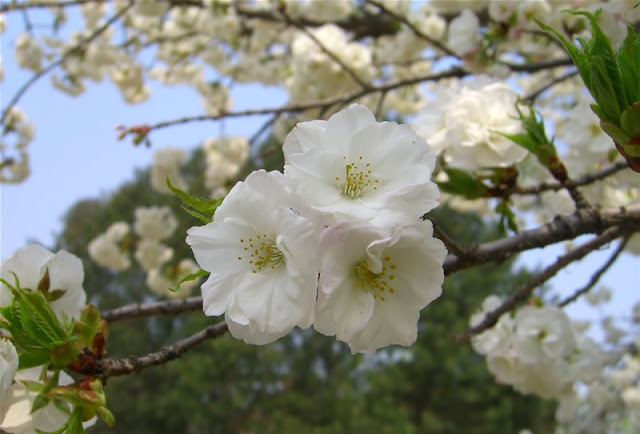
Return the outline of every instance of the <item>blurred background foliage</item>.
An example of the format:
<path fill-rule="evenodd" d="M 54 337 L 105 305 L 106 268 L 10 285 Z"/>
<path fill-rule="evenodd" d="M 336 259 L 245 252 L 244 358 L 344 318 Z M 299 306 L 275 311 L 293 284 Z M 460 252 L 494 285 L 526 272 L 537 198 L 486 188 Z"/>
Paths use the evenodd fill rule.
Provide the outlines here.
<path fill-rule="evenodd" d="M 106 388 L 108 405 L 117 419 L 113 430 L 100 422 L 89 432 L 98 433 L 318 433 L 516 433 L 525 428 L 538 432 L 553 432 L 555 404 L 535 397 L 521 395 L 510 388 L 496 383 L 486 368 L 484 358 L 473 352 L 469 344 L 455 344 L 452 337 L 467 327 L 469 318 L 488 294 L 509 294 L 515 286 L 527 280 L 531 273 L 507 262 L 458 272 L 446 278 L 442 296 L 422 311 L 418 340 L 412 347 L 389 347 L 369 356 L 351 355 L 347 346 L 312 330 L 298 330 L 270 345 L 259 347 L 247 345 L 227 335 L 194 348 L 178 360 L 131 375 L 109 379 Z M 186 228 L 202 224 L 180 209 L 180 201 L 175 197 L 157 193 L 150 187 L 148 170 L 139 170 L 132 179 L 110 195 L 78 202 L 66 213 L 63 230 L 57 239 L 56 249 L 64 248 L 78 255 L 85 265 L 85 288 L 91 301 L 101 309 L 160 299 L 145 287 L 145 272 L 134 263 L 126 272 L 114 273 L 93 263 L 87 252 L 87 244 L 115 221 L 133 222 L 134 210 L 141 206 L 164 205 L 170 206 L 179 222 L 179 228 L 167 243 L 174 249 L 174 261 L 193 255 L 184 240 Z M 107 346 L 108 356 L 114 358 L 144 355 L 198 331 L 221 318 L 207 318 L 198 311 L 174 316 L 115 322 L 111 327 Z M 498 237 L 497 228 L 474 215 L 457 212 L 442 206 L 428 215 L 436 225 L 462 243 L 481 242 Z M 183 172 L 193 196 L 206 196 L 202 175 L 206 167 L 200 150 L 193 153 Z M 244 170 L 245 175 L 256 167 L 280 169 L 283 163 L 280 147 L 267 140 Z"/>

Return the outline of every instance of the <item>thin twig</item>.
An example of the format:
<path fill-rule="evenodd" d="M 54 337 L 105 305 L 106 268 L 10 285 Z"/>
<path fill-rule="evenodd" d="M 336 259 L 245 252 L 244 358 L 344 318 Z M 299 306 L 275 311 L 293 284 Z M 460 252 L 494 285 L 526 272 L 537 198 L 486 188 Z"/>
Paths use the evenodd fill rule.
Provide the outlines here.
<path fill-rule="evenodd" d="M 619 161 L 610 166 L 595 172 L 587 174 L 577 179 L 573 180 L 573 184 L 577 187 L 588 185 L 592 183 L 606 178 L 629 167 L 626 161 Z M 564 184 L 558 183 L 543 183 L 530 187 L 516 187 L 510 192 L 511 194 L 528 195 L 536 195 L 545 191 L 558 191 L 566 187 Z"/>
<path fill-rule="evenodd" d="M 608 259 L 591 277 L 590 281 L 583 287 L 575 291 L 574 294 L 568 297 L 559 303 L 558 302 L 558 307 L 563 307 L 576 300 L 582 295 L 591 290 L 598 282 L 602 276 L 613 264 L 624 249 L 624 248 L 631 236 L 627 235 L 621 239 L 621 241 L 615 250 Z"/>
<path fill-rule="evenodd" d="M 453 68 L 444 72 L 394 81 L 365 89 L 361 89 L 348 94 L 304 103 L 290 104 L 278 107 L 273 107 L 258 109 L 251 109 L 221 113 L 217 115 L 201 115 L 181 118 L 157 123 L 149 126 L 149 131 L 160 129 L 190 122 L 219 120 L 226 118 L 250 116 L 269 114 L 278 115 L 286 113 L 291 113 L 302 112 L 307 110 L 331 106 L 337 104 L 346 104 L 370 93 L 383 92 L 402 87 L 429 81 L 435 81 L 447 78 L 461 78 L 469 73 L 459 68 Z"/>
<path fill-rule="evenodd" d="M 169 346 L 163 347 L 157 352 L 151 353 L 141 357 L 130 357 L 122 359 L 106 359 L 102 360 L 102 372 L 101 377 L 104 379 L 115 376 L 119 376 L 141 371 L 147 367 L 165 364 L 170 361 L 178 358 L 190 349 L 203 342 L 210 339 L 215 339 L 225 334 L 228 329 L 226 323 L 223 321 L 216 324 L 211 325 L 199 332 L 184 339 L 180 340 Z"/>
<path fill-rule="evenodd" d="M 101 312 L 101 318 L 110 323 L 121 320 L 127 320 L 143 318 L 153 316 L 174 316 L 184 312 L 202 310 L 202 297 L 191 297 L 184 299 L 171 300 L 142 304 L 138 303 L 123 306 Z"/>
<path fill-rule="evenodd" d="M 554 276 L 557 272 L 561 270 L 571 263 L 581 259 L 591 252 L 606 244 L 625 233 L 625 229 L 619 226 L 615 226 L 608 229 L 584 244 L 568 253 L 557 258 L 555 262 L 544 269 L 528 282 L 521 286 L 495 310 L 488 312 L 481 322 L 455 338 L 458 343 L 463 342 L 495 325 L 499 318 L 505 313 L 511 310 L 530 296 L 533 290 Z"/>
<path fill-rule="evenodd" d="M 10 101 L 9 103 L 3 111 L 0 120 L 0 124 L 3 124 L 10 110 L 19 100 L 26 91 L 39 79 L 60 65 L 71 55 L 81 47 L 90 43 L 111 26 L 116 21 L 121 17 L 133 6 L 133 2 L 131 0 L 128 5 L 122 9 L 94 31 L 86 38 L 85 38 L 73 47 L 64 52 L 62 56 L 42 70 L 35 74 L 26 82 L 22 86 Z"/>
<path fill-rule="evenodd" d="M 532 92 L 524 98 L 524 101 L 532 102 L 533 103 L 538 96 L 555 85 L 573 77 L 579 74 L 576 68 L 574 70 L 559 77 L 555 78 L 551 80 L 546 84 L 538 89 Z"/>
<path fill-rule="evenodd" d="M 347 65 L 334 53 L 330 50 L 311 32 L 303 25 L 289 17 L 283 8 L 280 12 L 284 18 L 286 23 L 293 26 L 302 32 L 308 37 L 326 54 L 335 62 L 357 83 L 364 89 L 368 89 L 372 86 L 364 80 L 351 68 Z"/>
<path fill-rule="evenodd" d="M 12 12 L 12 11 L 32 9 L 41 8 L 52 8 L 56 7 L 61 8 L 65 7 L 70 6 L 82 5 L 86 3 L 97 2 L 101 2 L 104 0 L 69 0 L 65 1 L 61 1 L 56 3 L 44 1 L 39 2 L 35 1 L 26 2 L 18 3 L 13 2 L 8 4 L 0 5 L 0 13 Z"/>
<path fill-rule="evenodd" d="M 423 32 L 417 27 L 410 22 L 407 18 L 403 16 L 398 14 L 392 10 L 386 7 L 385 5 L 372 0 L 366 0 L 366 2 L 375 6 L 383 12 L 388 15 L 400 21 L 406 25 L 415 35 L 441 50 L 445 53 L 451 56 L 458 57 L 455 52 L 439 41 L 432 38 Z"/>

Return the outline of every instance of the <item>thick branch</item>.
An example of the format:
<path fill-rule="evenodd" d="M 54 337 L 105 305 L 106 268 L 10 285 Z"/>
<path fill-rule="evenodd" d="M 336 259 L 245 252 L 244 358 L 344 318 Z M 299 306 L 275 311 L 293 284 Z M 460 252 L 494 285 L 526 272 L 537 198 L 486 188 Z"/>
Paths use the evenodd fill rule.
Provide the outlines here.
<path fill-rule="evenodd" d="M 445 274 L 449 274 L 459 270 L 486 263 L 503 261 L 522 251 L 542 247 L 590 233 L 599 233 L 610 227 L 619 226 L 628 233 L 640 231 L 640 205 L 635 205 L 624 209 L 604 209 L 600 210 L 582 209 L 570 216 L 558 216 L 551 222 L 538 228 L 520 232 L 515 235 L 479 245 L 474 248 L 469 249 L 468 254 L 464 256 L 448 255 L 444 263 Z"/>
<path fill-rule="evenodd" d="M 172 345 L 161 348 L 160 351 L 140 357 L 130 357 L 123 359 L 103 359 L 102 376 L 105 380 L 110 377 L 124 375 L 140 371 L 148 367 L 158 365 L 164 364 L 179 357 L 191 348 L 209 339 L 215 339 L 225 334 L 228 329 L 227 325 L 224 321 L 209 326 L 198 333 L 176 342 Z"/>
<path fill-rule="evenodd" d="M 117 308 L 104 311 L 101 314 L 102 319 L 108 322 L 114 322 L 123 319 L 134 319 L 160 315 L 167 316 L 173 316 L 182 312 L 202 310 L 202 297 L 189 297 L 191 298 L 163 301 L 144 304 L 133 304 L 122 306 Z"/>
<path fill-rule="evenodd" d="M 473 336 L 482 332 L 493 326 L 503 314 L 511 310 L 529 297 L 534 289 L 551 278 L 559 271 L 571 263 L 581 259 L 591 252 L 624 234 L 625 230 L 619 226 L 615 226 L 608 229 L 598 236 L 566 254 L 561 256 L 552 264 L 547 267 L 528 282 L 521 286 L 495 310 L 488 312 L 483 320 L 475 326 L 471 327 L 464 333 L 456 337 L 456 342 L 462 342 L 467 340 Z"/>
<path fill-rule="evenodd" d="M 553 222 L 535 229 L 524 231 L 512 236 L 485 243 L 469 248 L 457 246 L 451 250 L 457 250 L 459 254 L 450 254 L 445 258 L 444 269 L 446 274 L 452 274 L 459 270 L 492 262 L 504 260 L 526 250 L 542 247 L 589 233 L 599 233 L 611 227 L 618 227 L 626 233 L 640 231 L 640 204 L 626 209 L 604 209 L 600 211 L 593 211 L 583 210 L 572 216 L 557 217 Z M 127 305 L 114 309 L 103 311 L 102 318 L 109 322 L 161 315 L 173 316 L 181 313 L 199 310 L 202 306 L 202 297 L 192 297 L 184 300 L 173 300 L 157 302 L 148 304 L 137 304 Z M 445 237 L 442 232 L 438 232 L 436 236 Z M 452 241 L 448 239 L 450 248 Z"/>

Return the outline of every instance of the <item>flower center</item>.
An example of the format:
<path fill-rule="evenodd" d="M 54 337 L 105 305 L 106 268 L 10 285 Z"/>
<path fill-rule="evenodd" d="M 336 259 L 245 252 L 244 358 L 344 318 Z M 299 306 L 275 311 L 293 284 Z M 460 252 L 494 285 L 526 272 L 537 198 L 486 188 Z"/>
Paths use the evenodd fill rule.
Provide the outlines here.
<path fill-rule="evenodd" d="M 238 256 L 238 261 L 247 260 L 252 268 L 252 273 L 256 273 L 265 269 L 274 269 L 284 262 L 284 255 L 278 248 L 274 240 L 265 234 L 257 234 L 255 238 L 241 239 L 239 240 L 243 248 L 244 256 Z"/>
<path fill-rule="evenodd" d="M 343 182 L 340 177 L 336 177 L 336 180 L 341 189 L 341 194 L 350 197 L 351 199 L 355 199 L 361 196 L 366 192 L 372 189 L 377 191 L 378 180 L 371 177 L 370 163 L 365 163 L 362 156 L 359 156 L 358 161 L 346 164 L 345 171 L 345 178 Z M 346 157 L 342 159 L 346 161 Z"/>
<path fill-rule="evenodd" d="M 379 273 L 375 273 L 370 270 L 367 261 L 362 261 L 355 266 L 355 287 L 360 290 L 369 292 L 373 295 L 374 299 L 384 303 L 386 293 L 395 294 L 395 289 L 392 285 L 391 281 L 395 279 L 394 270 L 397 268 L 395 264 L 390 262 L 392 258 L 385 256 L 383 263 L 383 270 Z"/>

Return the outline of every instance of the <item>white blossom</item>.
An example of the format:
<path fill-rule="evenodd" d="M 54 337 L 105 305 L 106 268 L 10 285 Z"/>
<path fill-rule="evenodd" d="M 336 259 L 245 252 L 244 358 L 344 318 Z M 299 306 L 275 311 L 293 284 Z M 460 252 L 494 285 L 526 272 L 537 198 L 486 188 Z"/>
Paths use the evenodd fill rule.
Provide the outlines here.
<path fill-rule="evenodd" d="M 158 295 L 170 298 L 182 298 L 187 297 L 191 294 L 191 290 L 195 287 L 199 279 L 184 282 L 179 285 L 179 290 L 174 292 L 169 290 L 181 281 L 186 276 L 197 272 L 199 269 L 198 265 L 191 259 L 185 258 L 176 265 L 167 267 L 163 269 L 154 269 L 149 271 L 145 282 L 151 291 Z"/>
<path fill-rule="evenodd" d="M 63 293 L 56 293 L 56 297 L 50 301 L 51 310 L 61 319 L 70 318 L 78 318 L 85 305 L 86 295 L 82 285 L 84 277 L 84 272 L 81 260 L 63 249 L 55 254 L 38 245 L 32 244 L 17 250 L 13 255 L 3 261 L 0 267 L 0 276 L 10 284 L 14 285 L 16 277 L 21 288 L 36 290 L 47 273 L 49 284 L 47 289 L 52 294 L 59 289 Z M 9 288 L 3 282 L 0 286 L 0 306 L 6 306 L 10 304 L 13 296 Z"/>
<path fill-rule="evenodd" d="M 447 33 L 447 46 L 459 56 L 463 56 L 469 53 L 475 49 L 481 37 L 480 32 L 480 24 L 477 15 L 469 9 L 464 9 L 456 18 L 451 21 Z"/>
<path fill-rule="evenodd" d="M 157 240 L 147 239 L 141 239 L 137 246 L 135 254 L 135 258 L 143 269 L 147 271 L 158 268 L 173 257 L 173 249 L 163 244 Z"/>
<path fill-rule="evenodd" d="M 507 167 L 524 159 L 528 151 L 501 134 L 516 134 L 523 131 L 515 107 L 518 95 L 508 85 L 500 83 L 492 83 L 477 89 L 462 87 L 456 95 L 451 96 L 444 109 L 434 108 L 443 112 L 440 116 L 422 118 L 422 122 L 436 122 L 436 127 L 421 127 L 428 135 L 422 135 L 435 149 L 441 149 L 445 154 L 445 161 L 451 166 L 467 170 L 474 170 L 490 167 Z M 430 111 L 428 106 L 425 111 Z"/>
<path fill-rule="evenodd" d="M 50 432 L 60 429 L 69 418 L 70 405 L 62 401 L 56 402 L 52 399 L 44 407 L 32 412 L 33 405 L 39 394 L 27 385 L 31 382 L 40 382 L 40 376 L 43 366 L 38 366 L 32 368 L 20 370 L 15 374 L 15 381 L 7 390 L 0 404 L 0 429 L 8 433 L 35 434 L 36 430 Z M 60 372 L 59 385 L 64 386 L 73 383 L 73 379 L 64 372 Z M 86 428 L 96 423 L 96 417 L 82 424 Z"/>
<path fill-rule="evenodd" d="M 167 184 L 167 177 L 173 186 L 183 190 L 186 190 L 186 182 L 179 172 L 180 165 L 186 161 L 186 154 L 183 150 L 174 148 L 164 148 L 156 151 L 154 154 L 150 172 L 151 181 L 151 185 L 156 191 L 168 194 L 172 194 Z"/>
<path fill-rule="evenodd" d="M 285 179 L 288 185 L 323 214 L 327 225 L 346 220 L 370 221 L 382 224 L 406 224 L 415 222 L 421 216 L 438 205 L 439 191 L 430 178 L 435 165 L 435 157 L 428 145 L 407 126 L 391 122 L 377 123 L 372 113 L 365 106 L 354 104 L 334 115 L 327 121 L 316 121 L 301 123 L 286 137 L 283 147 L 285 155 Z"/>
<path fill-rule="evenodd" d="M 88 252 L 90 256 L 97 264 L 111 269 L 115 271 L 119 271 L 127 269 L 131 263 L 126 250 L 121 247 L 122 241 L 129 232 L 130 228 L 126 222 L 115 222 L 108 228 L 106 232 L 99 235 L 88 243 Z"/>
<path fill-rule="evenodd" d="M 177 227 L 177 221 L 171 210 L 168 206 L 151 206 L 149 207 L 137 207 L 134 213 L 135 219 L 133 227 L 136 234 L 144 239 L 155 240 L 159 241 L 164 240 L 171 236 Z"/>
<path fill-rule="evenodd" d="M 392 230 L 357 222 L 344 222 L 326 229 L 320 239 L 320 275 L 314 329 L 326 335 L 335 335 L 337 339 L 348 343 L 352 352 L 372 352 L 384 346 L 395 344 L 411 346 L 417 338 L 417 325 L 421 310 L 441 295 L 444 276 L 442 265 L 447 252 L 442 242 L 434 237 L 430 221 L 423 221 L 411 226 Z"/>
<path fill-rule="evenodd" d="M 18 367 L 18 356 L 16 348 L 10 340 L 0 337 L 0 398 L 4 396 L 5 391 L 9 388 L 12 383 Z M 1 398 L 0 403 L 3 402 Z"/>
<path fill-rule="evenodd" d="M 319 216 L 315 218 L 299 198 L 285 188 L 282 175 L 278 172 L 256 171 L 234 186 L 216 211 L 213 222 L 201 227 L 194 227 L 188 230 L 187 242 L 192 248 L 196 260 L 203 269 L 212 273 L 202 286 L 203 304 L 205 315 L 214 316 L 226 313 L 225 318 L 233 336 L 255 344 L 266 344 L 288 333 L 295 326 L 306 328 L 312 324 L 317 281 L 316 248 L 320 227 Z"/>

